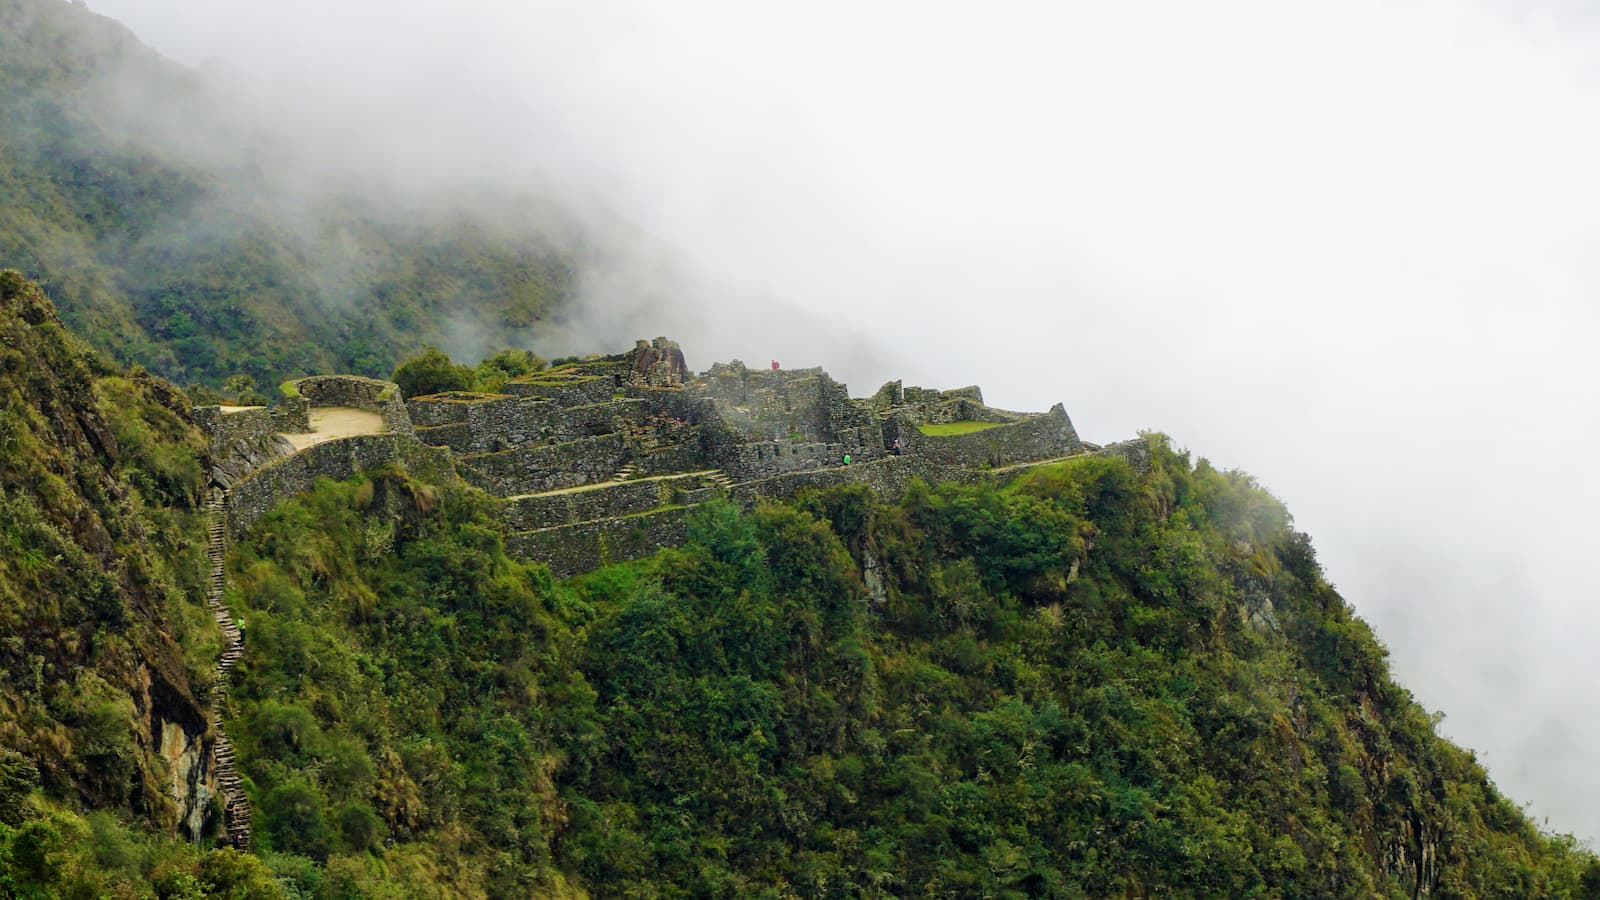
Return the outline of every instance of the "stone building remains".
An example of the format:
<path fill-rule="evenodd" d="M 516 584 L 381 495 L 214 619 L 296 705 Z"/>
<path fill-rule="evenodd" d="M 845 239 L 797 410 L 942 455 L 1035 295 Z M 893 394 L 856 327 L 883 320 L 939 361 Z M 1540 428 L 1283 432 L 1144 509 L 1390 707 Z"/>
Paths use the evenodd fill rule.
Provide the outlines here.
<path fill-rule="evenodd" d="M 1060 403 L 1043 413 L 1018 413 L 988 407 L 977 387 L 940 391 L 889 383 L 867 398 L 854 399 L 822 369 L 753 369 L 736 360 L 694 375 L 677 343 L 658 337 L 621 354 L 588 358 L 510 381 L 495 394 L 455 392 L 403 399 L 394 384 L 351 376 L 322 376 L 286 383 L 284 400 L 272 408 L 199 408 L 195 414 L 213 437 L 213 478 L 228 489 L 228 527 L 237 536 L 280 500 L 310 487 L 317 477 L 344 478 L 385 462 L 399 463 L 427 482 L 462 480 L 502 498 L 510 553 L 546 563 L 558 577 L 645 555 L 684 540 L 689 509 L 716 495 L 743 501 L 789 498 L 804 488 L 861 482 L 883 497 L 897 497 L 913 480 L 966 482 L 1014 475 L 1029 466 L 1089 452 L 1122 455 L 1138 466 L 1147 461 L 1143 441 L 1102 448 L 1082 442 Z M 370 412 L 371 431 L 309 442 L 296 436 L 312 430 L 319 411 L 330 407 Z"/>

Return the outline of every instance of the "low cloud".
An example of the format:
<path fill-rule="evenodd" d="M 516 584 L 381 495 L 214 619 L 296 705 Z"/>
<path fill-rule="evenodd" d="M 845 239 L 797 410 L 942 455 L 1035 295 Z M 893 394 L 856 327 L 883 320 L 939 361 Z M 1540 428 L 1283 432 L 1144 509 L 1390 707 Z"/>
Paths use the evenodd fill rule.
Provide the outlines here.
<path fill-rule="evenodd" d="M 1600 95 L 1594 18 L 1577 5 L 1356 1 L 1317 8 L 1266 2 L 1082 4 L 817 3 L 777 10 L 748 4 L 560 4 L 153 0 L 97 0 L 154 46 L 244 95 L 271 99 L 303 132 L 289 138 L 308 159 L 341 153 L 353 169 L 420 186 L 476 181 L 559 191 L 566 203 L 639 230 L 581 276 L 587 304 L 563 334 L 610 345 L 663 332 L 681 340 L 697 368 L 730 356 L 828 366 L 862 395 L 892 376 L 938 387 L 978 382 L 997 406 L 1038 409 L 1063 399 L 1085 437 L 1105 442 L 1154 426 L 1221 465 L 1248 468 L 1283 498 L 1315 539 L 1330 576 L 1391 647 L 1396 673 L 1428 707 L 1446 711 L 1445 732 L 1482 753 L 1499 784 L 1557 830 L 1600 836 L 1600 790 L 1587 759 L 1600 725 L 1580 711 L 1574 689 L 1600 680 L 1587 517 L 1600 495 L 1595 466 L 1600 214 Z"/>

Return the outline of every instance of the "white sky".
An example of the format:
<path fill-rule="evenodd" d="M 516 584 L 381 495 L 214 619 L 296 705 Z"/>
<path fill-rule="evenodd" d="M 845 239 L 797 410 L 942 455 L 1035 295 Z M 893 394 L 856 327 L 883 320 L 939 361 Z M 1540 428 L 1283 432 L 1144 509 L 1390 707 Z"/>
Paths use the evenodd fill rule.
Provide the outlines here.
<path fill-rule="evenodd" d="M 1599 623 L 1588 512 L 1600 497 L 1595 453 L 1600 219 L 1600 26 L 1577 4 L 1347 0 L 1337 4 L 1266 2 L 735 3 L 224 0 L 90 0 L 166 54 L 257 90 L 416 177 L 544 178 L 636 221 L 738 291 L 709 292 L 652 312 L 615 298 L 615 285 L 649 282 L 653 268 L 596 279 L 596 331 L 623 336 L 674 335 L 698 369 L 730 356 L 827 367 L 863 395 L 893 376 L 939 388 L 978 382 L 994 405 L 1038 409 L 1063 399 L 1084 437 L 1105 443 L 1154 427 L 1221 465 L 1247 468 L 1284 499 L 1314 540 L 1330 577 L 1391 648 L 1396 675 L 1430 708 L 1446 711 L 1445 733 L 1479 751 L 1499 784 L 1556 830 L 1600 836 L 1600 788 L 1590 760 L 1600 727 L 1582 698 L 1600 680 Z M 817 330 L 739 298 L 755 291 L 785 298 L 828 326 Z M 879 350 L 829 345 L 828 331 L 874 335 Z M 690 312 L 733 318 L 738 327 L 696 326 Z"/>

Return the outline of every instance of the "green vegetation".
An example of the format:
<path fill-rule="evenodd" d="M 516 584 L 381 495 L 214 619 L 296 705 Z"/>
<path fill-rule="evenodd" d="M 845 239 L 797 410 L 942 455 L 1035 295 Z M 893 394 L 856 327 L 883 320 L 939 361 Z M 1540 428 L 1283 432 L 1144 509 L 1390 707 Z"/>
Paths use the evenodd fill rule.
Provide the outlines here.
<path fill-rule="evenodd" d="M 476 390 L 488 393 L 498 393 L 507 381 L 526 377 L 545 368 L 547 364 L 546 360 L 529 351 L 521 349 L 505 349 L 491 355 L 480 362 L 475 372 Z"/>
<path fill-rule="evenodd" d="M 410 397 L 453 391 L 468 391 L 473 389 L 475 374 L 471 367 L 454 364 L 447 354 L 429 346 L 421 353 L 401 363 L 391 375 L 391 379 L 400 389 L 403 396 Z"/>
<path fill-rule="evenodd" d="M 217 647 L 216 629 L 200 606 L 204 526 L 197 511 L 203 480 L 200 458 L 206 443 L 189 421 L 183 394 L 141 372 L 119 373 L 59 325 L 49 299 L 15 272 L 0 272 L 0 897 L 200 896 L 201 891 L 241 897 L 278 896 L 276 885 L 256 858 L 224 850 L 203 850 L 173 839 L 181 812 L 171 798 L 169 765 L 152 744 L 152 731 L 175 726 L 197 737 L 205 730 L 204 713 L 195 698 L 208 682 Z"/>
<path fill-rule="evenodd" d="M 269 900 L 286 897 L 280 884 L 259 857 L 229 849 L 203 849 L 125 824 L 108 812 L 79 813 L 36 797 L 26 801 L 15 819 L 0 822 L 0 896 L 24 898 L 80 897 L 85 898 L 128 897 L 192 898 L 227 897 L 239 900 Z"/>
<path fill-rule="evenodd" d="M 1600 865 L 1568 839 L 1541 836 L 1468 754 L 1437 737 L 1427 714 L 1386 676 L 1383 649 L 1328 585 L 1281 505 L 1243 476 L 1194 465 L 1157 442 L 1154 471 L 1141 476 L 1119 461 L 1093 458 L 1042 469 L 1007 487 L 917 487 L 898 505 L 877 504 L 863 489 L 840 489 L 745 513 L 720 503 L 699 507 L 688 546 L 561 584 L 504 557 L 487 502 L 470 492 L 433 492 L 390 470 L 349 484 L 328 484 L 265 520 L 234 563 L 255 642 L 238 696 L 247 730 L 237 739 L 259 806 L 268 866 L 314 883 L 326 871 L 359 872 L 365 892 L 430 879 L 443 892 L 588 889 L 599 895 L 908 894 L 1107 896 L 1179 886 L 1202 895 L 1410 896 L 1418 858 L 1436 860 L 1440 894 L 1577 896 L 1600 885 Z M 882 563 L 884 594 L 868 598 L 857 561 L 869 552 Z"/>
<path fill-rule="evenodd" d="M 970 421 L 958 421 L 956 422 L 918 425 L 918 430 L 925 435 L 934 436 L 948 436 L 973 433 L 1001 426 L 1006 423 Z"/>
<path fill-rule="evenodd" d="M 52 0 L 8 0 L 0 5 L 0 263 L 48 284 L 66 322 L 87 340 L 122 364 L 138 364 L 177 382 L 220 387 L 229 376 L 245 375 L 264 385 L 303 375 L 340 371 L 382 378 L 409 353 L 468 335 L 492 335 L 504 343 L 526 343 L 573 293 L 575 263 L 556 231 L 565 215 L 546 199 L 525 197 L 464 200 L 465 191 L 422 199 L 381 184 L 367 194 L 408 201 L 303 194 L 306 161 L 292 139 L 240 126 L 250 117 L 194 75 L 159 58 L 119 25 L 79 5 Z M 457 344 L 457 353 L 487 350 Z"/>
<path fill-rule="evenodd" d="M 160 380 L 111 368 L 57 324 L 49 300 L 13 272 L 0 275 L 0 827 L 0 896 L 866 896 L 1114 896 L 1185 891 L 1208 896 L 1415 896 L 1591 896 L 1600 890 L 1600 862 L 1568 838 L 1542 835 L 1387 673 L 1383 649 L 1327 583 L 1282 506 L 1243 475 L 1193 463 L 1153 436 L 1150 472 L 1098 457 L 1040 468 L 1006 486 L 915 485 L 900 502 L 885 505 L 857 486 L 745 511 L 721 502 L 696 507 L 686 546 L 561 583 L 506 556 L 493 499 L 471 489 L 430 487 L 393 468 L 318 487 L 264 517 L 230 557 L 231 597 L 251 623 L 228 725 L 255 814 L 256 844 L 249 855 L 181 841 L 170 766 L 151 744 L 173 725 L 203 734 L 202 691 L 219 641 L 200 604 L 202 445 L 180 393 Z"/>
<path fill-rule="evenodd" d="M 545 360 L 529 351 L 520 349 L 505 349 L 490 355 L 475 368 L 454 363 L 449 356 L 433 347 L 427 347 L 420 353 L 406 360 L 396 367 L 391 377 L 406 398 L 446 392 L 498 393 L 507 381 L 514 380 L 522 381 L 545 366 Z"/>
<path fill-rule="evenodd" d="M 163 787 L 150 775 L 154 765 L 147 726 L 142 736 L 134 727 L 130 695 L 157 689 L 169 718 L 194 714 L 191 685 L 205 683 L 209 666 L 202 654 L 182 655 L 172 637 L 184 638 L 204 620 L 185 598 L 199 587 L 199 548 L 192 540 L 203 477 L 199 459 L 205 441 L 189 423 L 181 393 L 140 373 L 116 374 L 58 324 L 50 301 L 14 272 L 0 272 L 0 743 L 29 757 L 46 789 L 59 794 L 81 794 L 97 808 L 145 812 L 161 822 L 171 818 Z"/>

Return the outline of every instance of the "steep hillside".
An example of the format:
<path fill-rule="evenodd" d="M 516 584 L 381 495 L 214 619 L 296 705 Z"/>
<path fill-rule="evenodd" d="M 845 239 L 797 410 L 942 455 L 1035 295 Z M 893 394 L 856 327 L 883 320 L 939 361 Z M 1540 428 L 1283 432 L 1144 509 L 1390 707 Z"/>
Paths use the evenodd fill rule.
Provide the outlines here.
<path fill-rule="evenodd" d="M 392 467 L 286 499 L 231 550 L 227 604 L 250 621 L 226 720 L 256 828 L 250 853 L 220 848 L 207 708 L 220 637 L 202 605 L 205 447 L 181 393 L 140 371 L 117 371 L 60 325 L 48 298 L 14 272 L 0 273 L 0 896 L 316 897 L 683 896 L 1597 896 L 1600 862 L 1568 838 L 1542 834 L 1388 674 L 1382 647 L 1328 584 L 1282 505 L 1244 476 L 1190 461 L 1153 435 L 1147 471 L 1118 458 L 1082 457 L 1040 467 L 1007 485 L 914 485 L 894 504 L 848 486 L 746 511 L 719 499 L 696 507 L 685 546 L 564 582 L 507 556 L 497 500 L 468 486 L 424 484 Z"/>
<path fill-rule="evenodd" d="M 540 198 L 471 195 L 464 186 L 391 185 L 329 170 L 314 149 L 301 148 L 288 117 L 221 95 L 199 77 L 158 57 L 118 24 L 63 0 L 0 0 L 0 262 L 47 284 L 66 321 L 101 351 L 182 383 L 220 384 L 230 374 L 247 373 L 263 384 L 322 370 L 386 375 L 398 359 L 429 342 L 468 356 L 483 351 L 482 335 L 494 335 L 500 346 L 531 338 L 571 292 L 580 230 L 559 208 Z"/>
<path fill-rule="evenodd" d="M 216 631 L 198 603 L 204 533 L 197 512 L 203 481 L 204 439 L 190 422 L 187 400 L 169 385 L 140 372 L 119 373 L 61 326 L 48 299 L 14 272 L 0 272 L 0 896 L 32 896 L 30 885 L 46 884 L 75 896 L 109 896 L 119 884 L 191 879 L 205 869 L 205 884 L 246 883 L 259 864 L 220 852 L 208 858 L 173 836 L 207 837 L 216 817 L 202 796 L 209 729 L 202 702 L 217 645 Z"/>
<path fill-rule="evenodd" d="M 1600 890 L 1600 865 L 1569 839 L 1541 835 L 1468 753 L 1437 737 L 1427 713 L 1388 676 L 1382 647 L 1330 587 L 1280 504 L 1245 477 L 1195 465 L 1154 438 L 1154 468 L 1142 475 L 1118 460 L 1084 459 L 1041 470 L 1008 487 L 922 487 L 890 506 L 853 487 L 743 514 L 727 504 L 702 507 L 687 547 L 562 584 L 504 557 L 489 506 L 469 492 L 432 491 L 393 471 L 322 489 L 266 518 L 237 553 L 236 583 L 255 632 L 240 691 L 242 760 L 258 805 L 258 852 L 295 888 L 376 895 L 408 885 L 423 893 L 501 896 L 582 886 L 596 896 L 1418 896 L 1585 896 Z"/>
<path fill-rule="evenodd" d="M 194 587 L 198 575 L 190 533 L 202 483 L 199 459 L 205 440 L 188 424 L 186 401 L 168 386 L 142 375 L 118 375 L 98 364 L 95 355 L 58 325 L 48 299 L 10 271 L 0 275 L 0 510 L 0 612 L 0 663 L 7 703 L 0 711 L 0 724 L 9 745 L 35 757 L 47 788 L 78 795 L 95 807 L 128 809 L 166 820 L 166 787 L 152 781 L 150 737 L 166 719 L 203 734 L 191 668 L 186 667 L 173 635 L 183 618 L 185 589 Z M 121 709 L 122 694 L 135 699 L 132 708 Z M 130 730 L 130 712 L 141 726 Z"/>

